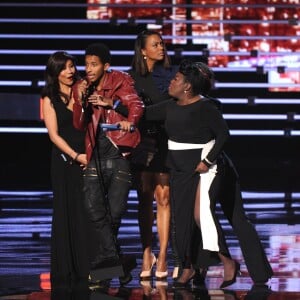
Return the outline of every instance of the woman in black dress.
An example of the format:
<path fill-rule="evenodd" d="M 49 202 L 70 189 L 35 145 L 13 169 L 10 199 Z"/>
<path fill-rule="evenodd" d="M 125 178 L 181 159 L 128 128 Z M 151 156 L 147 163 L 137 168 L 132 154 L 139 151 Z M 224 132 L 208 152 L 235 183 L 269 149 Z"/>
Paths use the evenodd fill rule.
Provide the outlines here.
<path fill-rule="evenodd" d="M 247 217 L 244 209 L 239 177 L 236 169 L 230 158 L 222 151 L 221 158 L 223 162 L 222 178 L 220 186 L 218 200 L 220 203 L 225 216 L 231 225 L 238 239 L 247 269 L 252 280 L 255 285 L 263 285 L 273 276 L 273 272 L 265 252 L 255 228 L 251 223 Z M 210 68 L 204 63 L 195 63 L 199 69 L 205 76 L 206 85 L 203 86 L 202 94 L 213 102 L 221 112 L 221 104 L 219 100 L 208 96 L 212 86 L 214 78 L 214 75 Z M 221 287 L 225 287 L 235 282 L 235 277 L 233 279 L 223 283 Z"/>
<path fill-rule="evenodd" d="M 54 53 L 50 56 L 46 67 L 45 78 L 46 83 L 42 92 L 43 104 L 42 108 L 45 124 L 48 130 L 49 137 L 53 144 L 52 150 L 51 173 L 53 196 L 53 210 L 51 240 L 51 282 L 52 288 L 63 286 L 78 285 L 78 282 L 87 282 L 89 269 L 85 238 L 85 222 L 83 213 L 82 176 L 82 166 L 86 165 L 86 157 L 84 145 L 84 133 L 78 130 L 73 127 L 73 114 L 72 110 L 74 101 L 71 88 L 78 74 L 76 69 L 74 57 L 63 51 L 59 51 Z"/>
<path fill-rule="evenodd" d="M 168 143 L 169 152 L 168 157 L 168 165 L 170 169 L 170 186 L 171 204 L 173 209 L 176 231 L 176 245 L 183 270 L 178 280 L 174 283 L 174 287 L 185 287 L 195 275 L 195 271 L 193 267 L 194 259 L 193 246 L 193 235 L 195 231 L 196 224 L 200 227 L 203 249 L 217 254 L 224 265 L 224 283 L 234 279 L 239 271 L 239 264 L 232 259 L 228 250 L 221 227 L 215 214 L 215 206 L 220 186 L 221 177 L 219 171 L 220 166 L 219 157 L 229 136 L 228 127 L 221 114 L 212 102 L 201 95 L 205 84 L 205 77 L 200 71 L 196 64 L 184 60 L 179 66 L 179 70 L 169 86 L 169 93 L 177 101 L 168 101 L 164 104 L 146 108 L 146 119 L 159 120 L 165 119 L 165 127 L 169 138 Z"/>
<path fill-rule="evenodd" d="M 140 280 L 148 280 L 152 275 L 152 268 L 156 262 L 156 268 L 155 277 L 159 280 L 166 279 L 168 274 L 167 267 L 167 248 L 169 239 L 171 210 L 169 200 L 169 171 L 166 166 L 167 146 L 167 136 L 162 121 L 149 121 L 142 119 L 139 124 L 139 128 L 142 136 L 141 143 L 137 148 L 133 150 L 131 157 L 139 203 L 138 210 L 138 217 L 141 239 L 143 250 L 143 260 L 142 269 L 140 275 Z M 139 95 L 147 107 L 162 102 L 170 97 L 168 94 L 168 88 L 170 81 L 175 75 L 177 68 L 172 66 L 163 41 L 161 36 L 157 31 L 145 30 L 138 35 L 135 42 L 135 53 L 129 73 L 135 81 L 135 87 Z M 158 260 L 152 252 L 153 236 L 152 228 L 154 219 L 153 208 L 153 199 L 156 199 L 156 221 L 159 243 Z"/>

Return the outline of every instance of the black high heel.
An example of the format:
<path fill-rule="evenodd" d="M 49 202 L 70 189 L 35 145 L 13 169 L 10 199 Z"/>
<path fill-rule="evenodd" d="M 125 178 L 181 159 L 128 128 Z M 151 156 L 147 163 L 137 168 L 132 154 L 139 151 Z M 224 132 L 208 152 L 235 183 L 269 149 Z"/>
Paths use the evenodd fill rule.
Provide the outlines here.
<path fill-rule="evenodd" d="M 176 281 L 173 282 L 173 288 L 176 289 L 183 289 L 188 287 L 190 283 L 190 281 L 194 279 L 195 277 L 195 271 L 193 271 L 193 272 L 186 282 L 182 282 Z"/>
<path fill-rule="evenodd" d="M 196 268 L 194 277 L 193 282 L 193 284 L 196 285 L 201 285 L 205 284 L 205 281 L 208 269 L 206 268 L 199 268 L 201 269 L 197 269 Z"/>
<path fill-rule="evenodd" d="M 223 282 L 220 286 L 221 289 L 225 288 L 231 285 L 236 282 L 236 277 L 241 274 L 240 269 L 240 264 L 238 262 L 234 261 L 235 265 L 235 269 L 233 278 L 229 280 L 223 281 Z"/>

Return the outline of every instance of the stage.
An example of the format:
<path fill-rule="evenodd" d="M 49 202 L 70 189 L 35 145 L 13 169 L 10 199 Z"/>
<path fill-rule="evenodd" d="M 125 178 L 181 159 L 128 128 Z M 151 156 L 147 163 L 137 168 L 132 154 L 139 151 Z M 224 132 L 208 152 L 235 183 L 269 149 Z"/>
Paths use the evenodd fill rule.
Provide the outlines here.
<path fill-rule="evenodd" d="M 109 289 L 98 288 L 93 291 L 78 288 L 72 291 L 61 291 L 63 296 L 57 297 L 51 299 L 178 299 L 227 299 L 254 299 L 277 300 L 300 299 L 300 283 L 299 279 L 300 271 L 300 226 L 294 222 L 298 219 L 299 208 L 295 200 L 294 206 L 287 208 L 278 201 L 270 203 L 266 194 L 264 199 L 257 194 L 256 201 L 248 199 L 249 195 L 243 192 L 247 214 L 259 233 L 268 257 L 274 271 L 274 276 L 265 287 L 253 288 L 236 238 L 229 225 L 222 218 L 222 225 L 225 231 L 232 255 L 241 265 L 242 275 L 237 278 L 237 282 L 225 290 L 220 290 L 219 287 L 222 281 L 222 266 L 214 266 L 209 269 L 206 280 L 205 286 L 192 286 L 184 290 L 173 290 L 172 285 L 172 259 L 170 247 L 168 253 L 169 259 L 168 264 L 169 275 L 167 281 L 160 282 L 155 280 L 141 283 L 138 281 L 142 257 L 137 220 L 137 201 L 135 191 L 131 191 L 128 200 L 128 209 L 123 221 L 120 233 L 120 239 L 124 253 L 135 254 L 137 261 L 137 266 L 132 272 L 133 280 L 124 287 L 120 287 L 118 279 L 113 279 Z M 1 254 L 0 261 L 1 266 L 0 277 L 0 299 L 10 299 L 51 300 L 49 277 L 51 208 L 52 195 L 51 191 L 11 192 L 1 192 L 0 247 Z M 154 253 L 157 253 L 157 240 L 153 240 Z"/>

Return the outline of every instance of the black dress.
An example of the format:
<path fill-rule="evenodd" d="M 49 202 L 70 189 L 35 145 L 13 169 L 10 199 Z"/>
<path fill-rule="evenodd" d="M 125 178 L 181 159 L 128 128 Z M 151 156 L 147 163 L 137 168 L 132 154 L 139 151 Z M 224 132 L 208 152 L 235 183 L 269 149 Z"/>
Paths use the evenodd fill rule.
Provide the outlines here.
<path fill-rule="evenodd" d="M 177 105 L 175 101 L 169 101 L 150 107 L 146 109 L 146 118 L 150 120 L 165 120 L 165 125 L 169 140 L 169 150 L 167 164 L 170 168 L 170 195 L 173 211 L 176 230 L 176 247 L 181 261 L 184 265 L 186 258 L 193 256 L 193 247 L 192 243 L 195 224 L 193 216 L 194 212 L 195 198 L 197 187 L 201 178 L 200 190 L 201 198 L 200 220 L 203 249 L 215 252 L 219 252 L 228 257 L 230 256 L 221 227 L 215 214 L 216 197 L 220 184 L 220 166 L 218 158 L 228 137 L 229 133 L 228 127 L 220 113 L 210 101 L 204 99 L 184 106 Z M 195 168 L 205 156 L 209 161 L 215 162 L 208 172 L 201 174 L 195 172 Z"/>
<path fill-rule="evenodd" d="M 166 165 L 166 159 L 168 151 L 167 142 L 168 139 L 164 127 L 164 121 L 149 121 L 144 118 L 139 121 L 139 128 L 142 137 L 140 145 L 132 152 L 133 162 L 133 167 L 142 171 L 157 172 L 161 172 L 165 173 L 169 171 Z M 171 98 L 168 94 L 168 87 L 178 68 L 174 66 L 169 68 L 164 68 L 158 64 L 154 69 L 152 73 L 149 73 L 144 76 L 140 75 L 132 69 L 128 71 L 134 80 L 135 82 L 135 88 L 143 101 L 145 106 L 150 106 L 164 101 Z M 140 148 L 147 149 L 154 152 L 153 158 L 147 166 L 139 164 L 138 159 L 136 164 L 133 156 L 141 154 L 138 152 Z"/>
<path fill-rule="evenodd" d="M 53 144 L 51 167 L 51 174 L 53 194 L 53 211 L 51 241 L 51 285 L 69 285 L 88 278 L 89 268 L 86 247 L 87 247 L 85 239 L 86 231 L 85 218 L 83 214 L 82 170 L 79 164 L 72 161 L 70 157 L 62 152 Z M 72 124 L 73 114 L 60 99 L 52 101 L 56 112 L 59 134 L 77 153 L 84 153 L 84 133 L 74 128 Z"/>
<path fill-rule="evenodd" d="M 218 240 L 219 251 L 226 256 L 230 257 L 224 236 L 214 210 L 216 202 L 220 203 L 225 215 L 232 226 L 238 238 L 248 271 L 254 282 L 265 282 L 272 277 L 273 272 L 256 231 L 247 218 L 244 210 L 238 175 L 231 161 L 222 150 L 226 136 L 227 126 L 222 119 L 220 111 L 220 105 L 215 99 L 203 100 L 189 105 L 179 106 L 172 100 L 146 109 L 147 119 L 156 120 L 165 119 L 167 132 L 171 141 L 182 143 L 191 143 L 199 144 L 204 143 L 219 135 L 214 146 L 206 157 L 212 161 L 216 160 L 217 168 L 217 173 L 209 188 L 210 206 L 204 218 L 211 214 L 215 223 Z M 196 190 L 199 183 L 199 175 L 193 171 L 201 158 L 202 149 L 177 150 L 169 151 L 169 163 L 171 170 L 171 200 L 174 210 L 176 225 L 177 245 L 181 258 L 191 253 L 194 265 L 201 267 L 208 267 L 218 262 L 215 250 L 208 247 L 204 248 L 212 251 L 203 250 L 203 245 L 201 238 L 205 232 L 199 235 L 193 220 L 193 213 Z M 209 235 L 213 236 L 212 226 L 205 224 L 209 230 Z"/>

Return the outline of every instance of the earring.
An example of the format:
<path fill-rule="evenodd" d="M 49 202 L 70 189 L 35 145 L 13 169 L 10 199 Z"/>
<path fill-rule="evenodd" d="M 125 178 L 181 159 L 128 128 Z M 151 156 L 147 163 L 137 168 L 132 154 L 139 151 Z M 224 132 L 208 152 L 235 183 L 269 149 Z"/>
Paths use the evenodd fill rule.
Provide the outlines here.
<path fill-rule="evenodd" d="M 146 60 L 148 58 L 145 56 L 143 56 L 143 59 Z"/>
<path fill-rule="evenodd" d="M 185 95 L 187 92 L 187 90 L 184 90 Z"/>

